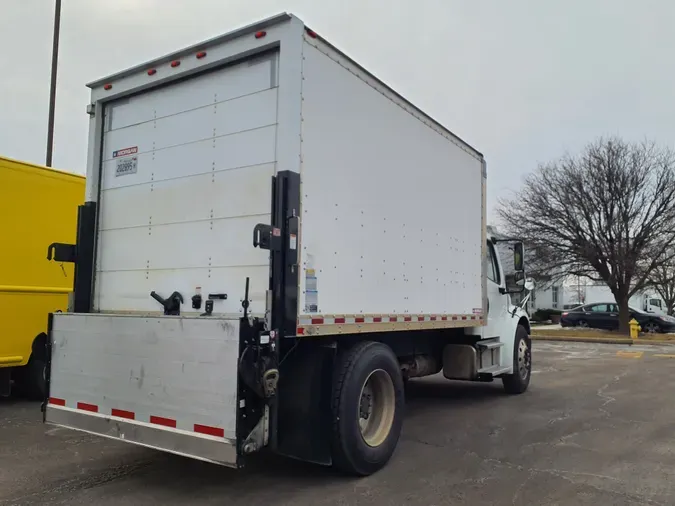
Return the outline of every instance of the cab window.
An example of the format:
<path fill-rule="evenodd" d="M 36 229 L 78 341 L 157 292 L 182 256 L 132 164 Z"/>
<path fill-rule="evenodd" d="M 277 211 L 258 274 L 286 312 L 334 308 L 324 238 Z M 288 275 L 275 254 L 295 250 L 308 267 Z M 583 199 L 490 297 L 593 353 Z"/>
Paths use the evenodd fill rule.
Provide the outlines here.
<path fill-rule="evenodd" d="M 487 267 L 487 277 L 492 281 L 497 284 L 501 284 L 500 274 L 493 243 L 489 242 L 488 244 Z"/>

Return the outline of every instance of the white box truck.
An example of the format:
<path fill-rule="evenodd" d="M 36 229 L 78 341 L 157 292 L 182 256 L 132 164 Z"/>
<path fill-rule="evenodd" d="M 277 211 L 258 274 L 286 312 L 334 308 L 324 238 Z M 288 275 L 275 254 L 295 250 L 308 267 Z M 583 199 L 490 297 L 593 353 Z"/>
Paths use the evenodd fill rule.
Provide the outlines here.
<path fill-rule="evenodd" d="M 386 464 L 398 442 L 404 417 L 404 384 L 408 379 L 442 372 L 449 379 L 489 381 L 499 377 L 510 394 L 524 392 L 530 380 L 530 325 L 525 311 L 509 304 L 510 289 L 524 290 L 523 247 L 511 240 L 512 289 L 486 229 L 486 166 L 482 154 L 440 125 L 291 15 L 282 14 L 92 83 L 86 201 L 79 213 L 77 244 L 54 244 L 54 259 L 75 262 L 73 310 L 50 315 L 45 422 L 237 468 L 250 453 L 265 450 L 367 476 Z"/>

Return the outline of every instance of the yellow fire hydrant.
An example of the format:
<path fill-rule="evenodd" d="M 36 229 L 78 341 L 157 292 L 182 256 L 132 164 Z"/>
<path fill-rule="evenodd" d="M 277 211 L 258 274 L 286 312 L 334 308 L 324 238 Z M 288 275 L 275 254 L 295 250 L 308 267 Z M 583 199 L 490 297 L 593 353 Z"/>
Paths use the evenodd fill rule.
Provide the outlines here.
<path fill-rule="evenodd" d="M 639 324 L 635 319 L 631 319 L 629 323 L 630 332 L 630 336 L 633 340 L 634 339 L 638 338 L 641 328 Z"/>

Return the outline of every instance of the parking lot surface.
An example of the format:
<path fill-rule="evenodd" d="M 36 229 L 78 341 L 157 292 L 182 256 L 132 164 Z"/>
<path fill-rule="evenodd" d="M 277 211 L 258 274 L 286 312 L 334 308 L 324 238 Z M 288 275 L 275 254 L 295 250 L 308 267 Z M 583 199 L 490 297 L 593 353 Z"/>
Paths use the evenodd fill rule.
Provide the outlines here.
<path fill-rule="evenodd" d="M 530 391 L 514 398 L 504 395 L 500 382 L 481 384 L 449 382 L 440 376 L 411 381 L 407 399 L 407 412 L 402 439 L 390 464 L 378 474 L 363 479 L 345 478 L 328 469 L 275 457 L 258 458 L 245 469 L 237 471 L 42 424 L 39 404 L 18 399 L 0 399 L 0 504 L 135 505 L 353 505 L 591 505 L 673 505 L 675 501 L 675 404 L 671 401 L 675 374 L 675 347 L 646 346 L 642 348 L 598 344 L 537 342 L 534 346 L 534 368 Z"/>

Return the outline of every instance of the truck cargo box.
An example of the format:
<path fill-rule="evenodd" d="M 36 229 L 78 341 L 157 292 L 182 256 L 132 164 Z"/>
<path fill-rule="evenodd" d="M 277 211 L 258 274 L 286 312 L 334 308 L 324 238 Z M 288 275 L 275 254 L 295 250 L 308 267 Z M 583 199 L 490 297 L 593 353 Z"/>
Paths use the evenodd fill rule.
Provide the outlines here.
<path fill-rule="evenodd" d="M 264 315 L 267 302 L 269 254 L 249 247 L 253 225 L 270 221 L 271 178 L 281 171 L 296 171 L 301 177 L 299 230 L 292 240 L 298 251 L 298 326 L 315 333 L 335 332 L 335 325 L 361 324 L 382 329 L 428 325 L 447 326 L 481 318 L 484 294 L 482 277 L 484 202 L 484 162 L 481 155 L 322 39 L 296 27 L 296 19 L 281 17 L 267 24 L 264 38 L 245 31 L 212 41 L 93 84 L 93 102 L 98 103 L 94 131 L 90 196 L 98 202 L 97 254 L 92 309 L 98 312 L 153 313 L 159 308 L 148 293 L 226 293 L 229 297 L 215 304 L 214 314 L 240 315 L 245 277 L 251 277 L 251 312 Z M 201 313 L 187 305 L 182 313 Z"/>

